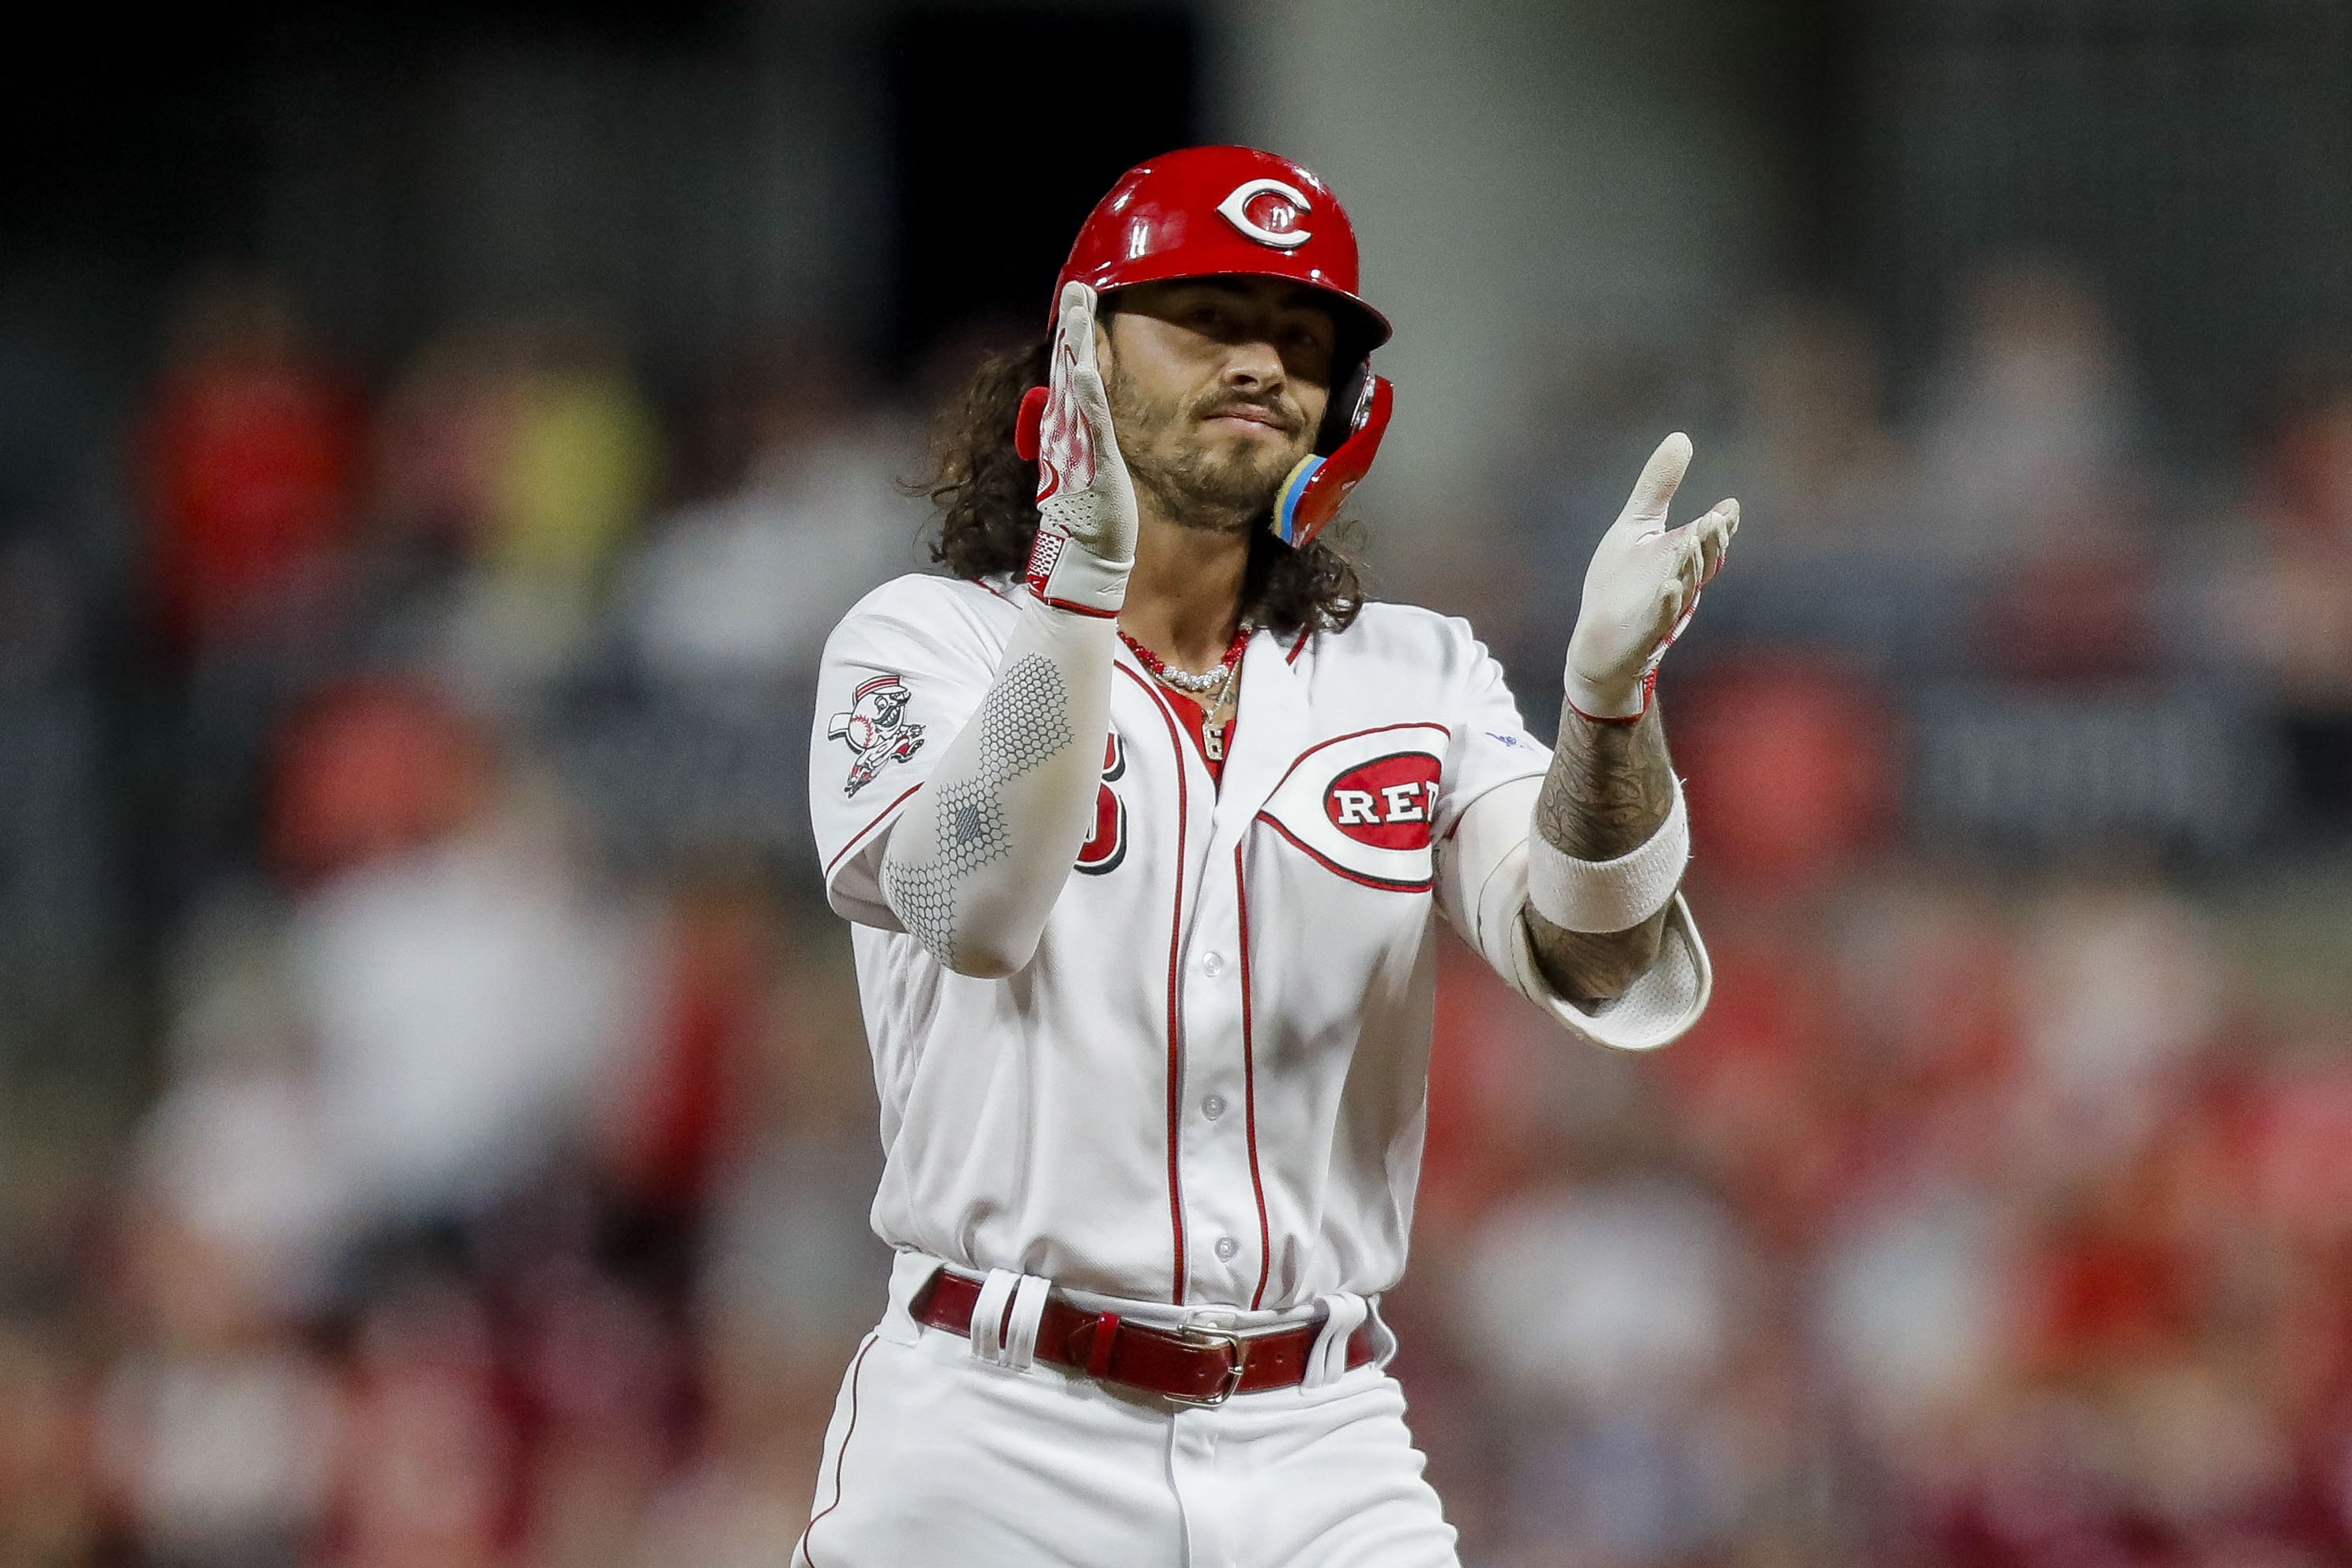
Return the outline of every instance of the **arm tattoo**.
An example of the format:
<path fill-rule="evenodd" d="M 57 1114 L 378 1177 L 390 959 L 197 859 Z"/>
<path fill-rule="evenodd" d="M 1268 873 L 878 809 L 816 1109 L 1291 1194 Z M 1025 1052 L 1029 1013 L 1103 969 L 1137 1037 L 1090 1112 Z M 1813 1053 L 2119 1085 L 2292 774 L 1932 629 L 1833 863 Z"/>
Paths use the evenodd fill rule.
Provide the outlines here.
<path fill-rule="evenodd" d="M 980 764 L 971 777 L 938 782 L 934 801 L 935 851 L 930 862 L 914 864 L 887 856 L 883 870 L 887 899 L 910 934 L 952 968 L 956 892 L 963 878 L 1003 857 L 1013 847 L 1005 820 L 1002 789 L 1008 781 L 1034 769 L 1074 742 L 1066 686 L 1054 664 L 1042 655 L 1031 653 L 1003 673 L 985 699 L 978 719 L 982 738 Z"/>
<path fill-rule="evenodd" d="M 1593 862 L 1615 859 L 1643 845 L 1664 822 L 1672 806 L 1674 780 L 1658 706 L 1655 699 L 1638 724 L 1598 724 L 1564 706 L 1554 758 L 1536 809 L 1536 827 L 1549 842 L 1566 854 Z M 1657 959 L 1668 912 L 1664 909 L 1627 931 L 1601 934 L 1572 932 L 1553 925 L 1530 906 L 1523 913 L 1539 967 L 1564 996 L 1587 1004 L 1621 995 Z"/>

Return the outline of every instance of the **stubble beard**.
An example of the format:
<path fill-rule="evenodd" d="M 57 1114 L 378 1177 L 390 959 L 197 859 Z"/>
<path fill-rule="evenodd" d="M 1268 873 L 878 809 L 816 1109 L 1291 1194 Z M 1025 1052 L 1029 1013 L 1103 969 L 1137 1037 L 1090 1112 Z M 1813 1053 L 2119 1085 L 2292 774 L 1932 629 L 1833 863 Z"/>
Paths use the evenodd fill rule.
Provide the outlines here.
<path fill-rule="evenodd" d="M 1159 515 L 1187 529 L 1223 534 L 1244 532 L 1267 514 L 1281 483 L 1307 450 L 1291 436 L 1292 449 L 1255 458 L 1245 451 L 1227 460 L 1213 455 L 1202 439 L 1186 437 L 1200 429 L 1201 415 L 1233 400 L 1220 395 L 1191 400 L 1176 397 L 1154 399 L 1139 389 L 1115 363 L 1106 379 L 1106 392 L 1120 450 L 1138 491 L 1149 496 Z M 1162 441 L 1171 432 L 1175 441 Z"/>

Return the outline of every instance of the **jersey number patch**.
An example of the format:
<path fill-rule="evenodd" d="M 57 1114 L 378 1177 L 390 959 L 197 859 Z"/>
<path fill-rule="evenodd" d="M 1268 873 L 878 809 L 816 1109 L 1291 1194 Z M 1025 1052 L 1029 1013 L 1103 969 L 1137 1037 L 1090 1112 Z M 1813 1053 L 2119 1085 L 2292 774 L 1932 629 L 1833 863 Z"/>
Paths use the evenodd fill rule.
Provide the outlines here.
<path fill-rule="evenodd" d="M 1110 785 L 1125 775 L 1124 744 L 1115 728 L 1108 735 L 1092 830 L 1080 849 L 1073 868 L 1078 873 L 1102 876 L 1118 868 L 1128 849 L 1128 823 L 1125 804 Z"/>

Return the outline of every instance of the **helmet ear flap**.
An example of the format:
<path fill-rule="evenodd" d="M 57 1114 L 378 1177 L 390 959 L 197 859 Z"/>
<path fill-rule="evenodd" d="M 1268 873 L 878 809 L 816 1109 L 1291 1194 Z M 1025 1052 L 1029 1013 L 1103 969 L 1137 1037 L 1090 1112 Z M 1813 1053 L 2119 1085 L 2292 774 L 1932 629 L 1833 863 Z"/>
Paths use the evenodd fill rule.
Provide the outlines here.
<path fill-rule="evenodd" d="M 1369 413 L 1368 398 L 1373 378 L 1368 354 L 1360 354 L 1334 378 L 1314 449 L 1315 453 L 1329 457 L 1364 423 Z"/>
<path fill-rule="evenodd" d="M 1391 383 L 1365 370 L 1360 392 L 1344 420 L 1345 436 L 1328 456 L 1312 455 L 1301 460 L 1281 486 L 1269 523 L 1276 538 L 1293 548 L 1303 548 L 1336 516 L 1374 460 L 1392 413 L 1393 394 Z"/>
<path fill-rule="evenodd" d="M 1013 438 L 1016 454 L 1024 461 L 1034 462 L 1038 458 L 1041 448 L 1042 418 L 1049 398 L 1049 388 L 1036 385 L 1025 392 L 1017 411 Z"/>

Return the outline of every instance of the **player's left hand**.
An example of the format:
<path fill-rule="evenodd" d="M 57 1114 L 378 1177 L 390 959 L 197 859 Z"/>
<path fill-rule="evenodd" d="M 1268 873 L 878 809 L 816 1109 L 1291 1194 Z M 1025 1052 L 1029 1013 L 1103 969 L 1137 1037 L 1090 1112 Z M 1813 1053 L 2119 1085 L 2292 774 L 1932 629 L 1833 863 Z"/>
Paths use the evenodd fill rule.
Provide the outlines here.
<path fill-rule="evenodd" d="M 1578 712 L 1591 719 L 1628 723 L 1646 713 L 1658 664 L 1695 612 L 1701 590 L 1719 568 L 1739 520 L 1739 503 L 1728 497 L 1693 522 L 1670 529 L 1666 525 L 1669 507 L 1694 454 L 1689 438 L 1679 431 L 1666 437 L 1650 457 L 1621 516 L 1602 538 L 1588 569 L 1578 622 L 1570 642 L 1565 673 L 1566 696 Z"/>

